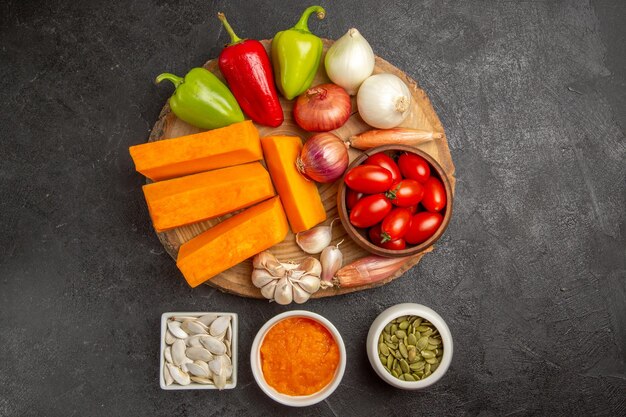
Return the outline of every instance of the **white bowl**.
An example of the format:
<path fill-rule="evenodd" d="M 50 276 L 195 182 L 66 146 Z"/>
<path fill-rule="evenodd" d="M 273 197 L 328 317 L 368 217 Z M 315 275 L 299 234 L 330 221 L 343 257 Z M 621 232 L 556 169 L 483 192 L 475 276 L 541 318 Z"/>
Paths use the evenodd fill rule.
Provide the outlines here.
<path fill-rule="evenodd" d="M 408 390 L 417 390 L 425 388 L 435 383 L 441 379 L 448 369 L 452 359 L 453 351 L 453 343 L 451 334 L 447 325 L 440 315 L 433 310 L 423 305 L 411 303 L 403 303 L 391 307 L 381 313 L 373 322 L 368 333 L 366 349 L 369 360 L 371 365 L 377 374 L 387 383 L 397 388 Z M 421 317 L 429 321 L 435 326 L 441 335 L 444 349 L 442 359 L 439 366 L 431 375 L 420 381 L 403 381 L 395 377 L 386 371 L 379 358 L 378 350 L 379 338 L 381 333 L 386 325 L 395 318 L 406 315 L 412 315 Z"/>
<path fill-rule="evenodd" d="M 217 314 L 221 316 L 230 316 L 232 328 L 231 355 L 232 364 L 233 368 L 233 372 L 229 382 L 225 385 L 225 389 L 232 389 L 236 387 L 237 383 L 237 353 L 238 317 L 236 313 L 222 312 L 167 312 L 162 314 L 161 319 L 160 363 L 160 387 L 164 390 L 208 390 L 217 389 L 213 384 L 200 384 L 192 382 L 188 385 L 184 386 L 176 384 L 166 385 L 164 378 L 164 365 L 165 367 L 164 351 L 166 346 L 165 339 L 165 335 L 167 328 L 167 322 L 170 317 L 175 316 L 184 316 L 199 317 L 208 314 Z"/>
<path fill-rule="evenodd" d="M 277 315 L 264 324 L 258 332 L 252 344 L 250 360 L 251 364 L 252 372 L 257 383 L 264 393 L 274 400 L 282 404 L 295 407 L 302 407 L 312 405 L 322 401 L 332 394 L 341 381 L 345 370 L 346 362 L 346 353 L 344 344 L 341 335 L 332 323 L 320 315 L 312 312 L 301 310 L 293 310 Z M 280 321 L 290 317 L 305 317 L 314 320 L 321 324 L 332 334 L 339 349 L 339 363 L 334 378 L 326 387 L 314 394 L 303 396 L 292 396 L 281 393 L 277 391 L 266 382 L 264 376 L 261 365 L 260 348 L 265 336 L 271 327 Z"/>

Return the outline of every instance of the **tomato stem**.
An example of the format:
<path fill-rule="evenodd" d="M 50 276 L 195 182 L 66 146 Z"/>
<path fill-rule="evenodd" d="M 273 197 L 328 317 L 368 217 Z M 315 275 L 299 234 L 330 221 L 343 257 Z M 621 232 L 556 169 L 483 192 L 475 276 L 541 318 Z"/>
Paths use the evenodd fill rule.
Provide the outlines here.
<path fill-rule="evenodd" d="M 381 243 L 384 243 L 392 240 L 390 235 L 386 232 L 382 232 L 381 235 Z"/>

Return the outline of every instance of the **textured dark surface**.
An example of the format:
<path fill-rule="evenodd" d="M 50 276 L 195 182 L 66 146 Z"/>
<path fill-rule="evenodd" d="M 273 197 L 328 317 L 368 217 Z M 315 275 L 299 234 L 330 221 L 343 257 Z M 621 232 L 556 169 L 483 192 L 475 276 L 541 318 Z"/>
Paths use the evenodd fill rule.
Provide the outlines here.
<path fill-rule="evenodd" d="M 275 415 L 287 411 L 313 416 L 378 415 L 626 415 L 626 279 L 626 102 L 626 1 L 483 1 L 321 2 L 328 10 L 327 20 L 310 24 L 317 34 L 336 39 L 352 26 L 359 28 L 378 54 L 415 78 L 428 93 L 446 129 L 457 170 L 457 199 L 452 223 L 436 250 L 402 278 L 378 289 L 337 298 L 311 301 L 304 308 L 324 314 L 342 331 L 350 359 L 342 385 L 327 401 L 304 410 L 288 410 L 267 398 L 252 379 L 247 358 L 255 331 L 271 316 L 290 308 L 226 295 L 207 287 L 189 289 L 153 233 L 140 188 L 144 179 L 134 171 L 126 148 L 144 142 L 172 88 L 152 86 L 151 79 L 163 69 L 181 74 L 217 55 L 227 39 L 214 14 L 224 10 L 241 35 L 264 39 L 294 23 L 305 4 L 208 1 L 14 1 L 0 4 L 0 262 L 0 416 L 145 415 Z M 225 392 L 163 392 L 158 385 L 159 314 L 178 310 L 234 311 L 240 315 L 240 386 Z M 430 305 L 448 321 L 456 343 L 451 369 L 441 382 L 423 393 L 395 391 L 377 378 L 368 363 L 363 345 L 369 324 L 382 309 L 406 300 Z"/>

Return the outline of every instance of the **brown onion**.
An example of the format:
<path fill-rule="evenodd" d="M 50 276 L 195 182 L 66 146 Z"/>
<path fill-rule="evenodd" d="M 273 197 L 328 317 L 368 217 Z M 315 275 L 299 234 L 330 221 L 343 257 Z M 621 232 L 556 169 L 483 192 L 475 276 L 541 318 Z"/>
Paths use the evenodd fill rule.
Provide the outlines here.
<path fill-rule="evenodd" d="M 334 134 L 330 133 L 320 133 L 310 137 L 304 145 L 300 155 L 296 161 L 296 166 L 299 172 L 308 179 L 322 183 L 329 183 L 341 177 L 347 168 L 349 161 L 347 148 L 347 144 Z"/>
<path fill-rule="evenodd" d="M 307 131 L 316 132 L 323 132 L 333 130 L 338 128 L 345 124 L 351 113 L 351 106 L 350 97 L 346 91 L 341 87 L 331 83 L 320 85 L 310 88 L 299 96 L 295 103 L 293 112 L 296 123 L 302 128 Z"/>

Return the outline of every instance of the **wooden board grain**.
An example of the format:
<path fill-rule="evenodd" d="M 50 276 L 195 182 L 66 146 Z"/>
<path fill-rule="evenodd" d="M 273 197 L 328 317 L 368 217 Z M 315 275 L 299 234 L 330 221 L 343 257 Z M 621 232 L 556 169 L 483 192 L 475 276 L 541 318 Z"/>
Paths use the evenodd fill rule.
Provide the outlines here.
<path fill-rule="evenodd" d="M 450 178 L 451 184 L 454 190 L 454 168 L 443 127 L 426 94 L 413 79 L 383 59 L 376 57 L 375 73 L 391 73 L 400 77 L 409 87 L 413 97 L 410 114 L 400 126 L 443 133 L 443 137 L 419 146 L 419 148 L 433 156 L 441 165 Z M 250 279 L 252 268 L 251 260 L 246 260 L 209 280 L 207 284 L 224 291 L 246 297 L 262 298 L 259 289 L 253 286 Z M 203 222 L 156 234 L 171 257 L 176 260 L 179 246 L 233 214 L 229 214 Z M 178 119 L 166 104 L 152 130 L 149 141 L 161 140 L 200 132 L 200 130 Z M 280 98 L 285 116 L 285 122 L 277 128 L 273 128 L 257 125 L 261 136 L 276 135 L 294 135 L 306 140 L 311 134 L 298 127 L 292 116 L 293 102 Z M 383 285 L 398 277 L 420 261 L 422 256 L 433 249 L 433 246 L 426 251 L 409 259 L 395 275 L 375 284 L 353 288 L 337 288 L 321 290 L 313 294 L 313 298 L 332 296 L 366 289 Z M 333 244 L 344 241 L 340 247 L 344 256 L 344 266 L 369 254 L 352 242 L 339 222 L 335 222 L 333 229 Z M 269 250 L 281 261 L 299 261 L 307 256 L 295 243 L 295 236 L 290 232 L 284 241 Z M 372 129 L 361 118 L 356 111 L 356 100 L 352 98 L 353 114 L 345 125 L 333 132 L 345 141 L 351 136 Z M 338 216 L 336 201 L 337 184 L 324 184 L 318 186 L 328 217 L 325 225 Z M 313 85 L 330 82 L 321 64 Z M 203 66 L 222 79 L 216 60 L 210 60 Z M 355 149 L 349 149 L 351 162 L 360 152 Z M 334 41 L 324 40 L 324 53 Z M 263 44 L 269 52 L 271 40 L 263 40 Z"/>

